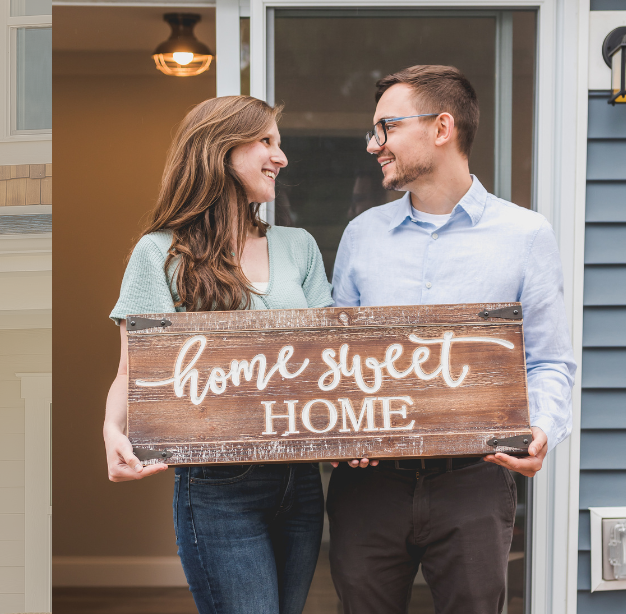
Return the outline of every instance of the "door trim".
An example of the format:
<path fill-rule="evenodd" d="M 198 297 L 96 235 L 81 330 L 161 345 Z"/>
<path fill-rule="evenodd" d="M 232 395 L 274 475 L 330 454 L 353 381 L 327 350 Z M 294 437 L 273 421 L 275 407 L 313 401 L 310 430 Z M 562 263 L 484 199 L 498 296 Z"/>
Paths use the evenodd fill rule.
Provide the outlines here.
<path fill-rule="evenodd" d="M 506 9 L 537 9 L 537 49 L 535 139 L 533 202 L 535 210 L 544 215 L 554 227 L 563 263 L 566 308 L 576 357 L 579 365 L 582 357 L 582 310 L 587 110 L 587 83 L 589 0 L 562 2 L 558 0 L 507 0 Z M 573 435 L 555 449 L 545 460 L 543 470 L 533 479 L 532 514 L 533 530 L 530 611 L 537 614 L 557 612 L 576 613 L 578 510 L 578 490 L 580 455 L 580 375 L 573 391 Z M 323 0 L 250 0 L 251 95 L 266 100 L 267 62 L 266 18 L 268 8 L 335 8 L 342 7 L 458 9 L 503 9 L 501 0 Z"/>

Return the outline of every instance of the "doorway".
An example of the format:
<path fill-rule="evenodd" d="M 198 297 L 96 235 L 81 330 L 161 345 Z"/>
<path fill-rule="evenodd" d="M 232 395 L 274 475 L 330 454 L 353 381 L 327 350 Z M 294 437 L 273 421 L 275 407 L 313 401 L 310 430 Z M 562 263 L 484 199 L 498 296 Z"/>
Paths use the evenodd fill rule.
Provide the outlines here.
<path fill-rule="evenodd" d="M 285 105 L 279 128 L 290 166 L 281 171 L 275 202 L 267 204 L 267 220 L 278 225 L 303 227 L 316 237 L 330 281 L 339 240 L 348 222 L 366 209 L 400 198 L 402 193 L 385 191 L 381 186 L 381 172 L 376 160 L 365 152 L 365 131 L 370 130 L 375 108 L 375 82 L 385 75 L 415 64 L 441 64 L 457 66 L 471 81 L 479 98 L 481 119 L 470 162 L 470 169 L 489 191 L 522 207 L 533 208 L 533 149 L 536 60 L 536 13 L 532 11 L 438 11 L 395 9 L 266 9 L 266 100 Z M 529 481 L 517 473 L 518 505 L 508 572 L 508 584 L 505 613 L 521 614 L 529 609 L 527 569 L 530 563 Z M 334 596 L 327 560 L 328 542 L 326 532 L 322 553 L 305 613 L 335 610 L 318 610 L 319 599 L 329 598 L 341 612 Z M 414 588 L 410 612 L 424 614 L 434 611 L 428 588 L 419 573 Z M 248 23 L 242 19 L 242 48 L 247 49 Z M 322 476 L 328 481 L 330 465 L 322 465 Z"/>

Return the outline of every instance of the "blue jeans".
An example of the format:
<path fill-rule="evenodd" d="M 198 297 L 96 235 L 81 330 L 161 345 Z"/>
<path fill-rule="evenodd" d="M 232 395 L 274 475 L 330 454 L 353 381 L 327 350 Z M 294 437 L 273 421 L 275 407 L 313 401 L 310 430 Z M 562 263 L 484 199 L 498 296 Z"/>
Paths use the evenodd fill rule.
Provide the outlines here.
<path fill-rule="evenodd" d="M 189 586 L 200 614 L 302 614 L 316 565 L 323 527 L 323 495 L 318 465 L 310 463 L 288 464 L 176 467 L 173 510 L 178 550 Z"/>

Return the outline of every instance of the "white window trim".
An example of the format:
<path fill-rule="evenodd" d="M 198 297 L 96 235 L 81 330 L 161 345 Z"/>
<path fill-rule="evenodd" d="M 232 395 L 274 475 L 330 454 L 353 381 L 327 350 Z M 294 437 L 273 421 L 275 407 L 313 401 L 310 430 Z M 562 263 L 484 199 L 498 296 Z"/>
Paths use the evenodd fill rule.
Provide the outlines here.
<path fill-rule="evenodd" d="M 582 358 L 582 302 L 584 267 L 584 234 L 588 84 L 587 78 L 589 11 L 589 0 L 562 2 L 558 0 L 507 0 L 506 9 L 538 9 L 537 96 L 535 122 L 535 147 L 534 198 L 536 209 L 552 223 L 558 239 L 564 268 L 566 306 L 576 359 L 580 366 Z M 580 370 L 573 393 L 574 409 L 572 436 L 546 458 L 543 469 L 533 481 L 533 524 L 531 602 L 530 611 L 536 614 L 559 612 L 575 614 L 577 605 L 578 502 L 580 455 Z M 251 95 L 266 100 L 266 16 L 268 8 L 305 7 L 371 7 L 486 8 L 502 9 L 503 0 L 250 0 Z M 218 47 L 217 54 L 224 52 Z"/>
<path fill-rule="evenodd" d="M 21 379 L 21 395 L 25 402 L 25 583 L 25 611 L 30 612 L 51 612 L 51 559 L 50 448 L 51 437 L 50 420 L 50 408 L 52 400 L 52 373 L 15 373 Z"/>
<path fill-rule="evenodd" d="M 10 17 L 10 1 L 0 3 L 0 50 L 4 50 L 4 60 L 0 59 L 0 99 L 5 101 L 3 116 L 0 119 L 0 142 L 12 143 L 19 142 L 35 142 L 50 141 L 52 137 L 52 130 L 39 130 L 14 132 L 12 128 L 14 124 L 15 106 L 13 99 L 15 91 L 15 71 L 13 66 L 15 57 L 15 34 L 17 29 L 23 27 L 32 27 L 41 28 L 52 27 L 52 15 Z"/>

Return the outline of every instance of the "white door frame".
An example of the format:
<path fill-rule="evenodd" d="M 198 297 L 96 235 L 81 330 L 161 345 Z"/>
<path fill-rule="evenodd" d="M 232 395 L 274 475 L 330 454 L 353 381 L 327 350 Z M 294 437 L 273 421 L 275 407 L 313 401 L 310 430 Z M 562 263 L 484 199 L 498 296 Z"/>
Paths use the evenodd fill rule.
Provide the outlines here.
<path fill-rule="evenodd" d="M 266 20 L 267 10 L 275 8 L 402 7 L 441 9 L 445 8 L 468 9 L 534 9 L 538 10 L 534 178 L 534 200 L 537 210 L 551 222 L 558 238 L 564 271 L 566 308 L 576 357 L 579 366 L 582 358 L 582 308 L 584 257 L 584 226 L 587 120 L 587 83 L 589 0 L 466 0 L 250 0 L 250 17 L 251 95 L 266 100 L 267 60 Z M 574 415 L 572 436 L 549 455 L 542 470 L 533 481 L 532 513 L 533 527 L 532 549 L 531 612 L 535 614 L 575 614 L 577 602 L 578 499 L 580 454 L 580 377 L 577 377 L 574 392 Z"/>

